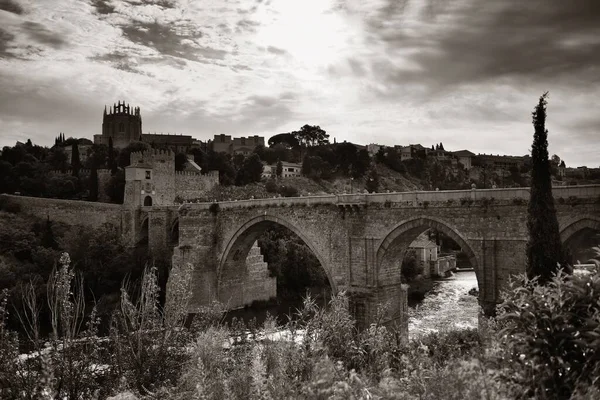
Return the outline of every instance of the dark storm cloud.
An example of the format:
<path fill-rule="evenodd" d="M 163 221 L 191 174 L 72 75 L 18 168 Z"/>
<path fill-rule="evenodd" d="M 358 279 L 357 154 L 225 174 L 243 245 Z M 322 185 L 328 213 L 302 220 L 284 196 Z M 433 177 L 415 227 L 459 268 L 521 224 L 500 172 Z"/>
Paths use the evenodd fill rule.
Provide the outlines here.
<path fill-rule="evenodd" d="M 155 5 L 160 7 L 164 9 L 174 9 L 177 5 L 175 0 L 123 0 L 127 3 L 133 5 Z"/>
<path fill-rule="evenodd" d="M 26 31 L 28 35 L 38 43 L 50 46 L 56 49 L 63 47 L 67 43 L 64 38 L 60 35 L 56 33 L 49 30 L 41 24 L 34 22 L 28 21 L 21 24 L 22 28 Z"/>
<path fill-rule="evenodd" d="M 369 27 L 375 39 L 383 41 L 391 54 L 399 48 L 418 49 L 407 58 L 415 63 L 416 68 L 399 68 L 390 63 L 386 64 L 379 61 L 380 71 L 387 82 L 399 84 L 417 79 L 439 87 L 467 82 L 480 82 L 504 77 L 525 78 L 544 80 L 576 74 L 585 74 L 589 83 L 600 82 L 600 2 L 593 0 L 550 1 L 540 0 L 511 0 L 499 2 L 484 2 L 472 0 L 464 7 L 456 9 L 449 7 L 450 2 L 430 2 L 424 16 L 425 30 L 410 34 L 401 29 L 405 7 L 394 8 L 395 0 L 390 0 L 389 7 L 381 12 L 378 18 L 369 21 Z M 449 16 L 454 22 L 445 29 L 435 29 L 437 24 L 446 24 Z"/>
<path fill-rule="evenodd" d="M 14 40 L 15 36 L 8 32 L 0 28 L 0 59 L 16 58 L 12 52 L 10 52 L 10 47 L 11 49 L 10 43 Z"/>
<path fill-rule="evenodd" d="M 198 31 L 188 34 L 179 34 L 175 28 L 156 22 L 150 23 L 135 21 L 130 25 L 121 27 L 124 36 L 134 43 L 153 48 L 164 55 L 179 57 L 193 61 L 198 61 L 204 59 L 224 59 L 228 53 L 227 51 L 216 49 L 206 46 L 195 46 L 188 43 L 183 43 L 184 38 L 194 40 L 202 37 L 202 33 Z"/>
<path fill-rule="evenodd" d="M 14 0 L 0 0 L 0 10 L 4 10 L 18 15 L 22 15 L 24 12 L 24 10 L 21 5 Z"/>
<path fill-rule="evenodd" d="M 109 0 L 91 0 L 91 5 L 96 9 L 96 13 L 103 15 L 106 15 L 111 14 L 115 12 L 115 7 L 111 5 Z"/>

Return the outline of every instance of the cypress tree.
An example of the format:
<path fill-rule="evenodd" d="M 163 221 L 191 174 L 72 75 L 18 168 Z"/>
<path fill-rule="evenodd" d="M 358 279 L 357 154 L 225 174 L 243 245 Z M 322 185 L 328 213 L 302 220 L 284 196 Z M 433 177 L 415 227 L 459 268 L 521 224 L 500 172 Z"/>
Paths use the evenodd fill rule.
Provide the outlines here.
<path fill-rule="evenodd" d="M 280 178 L 282 177 L 283 167 L 282 162 L 279 160 L 278 159 L 276 166 L 276 175 L 279 179 Z"/>
<path fill-rule="evenodd" d="M 108 151 L 108 167 L 111 171 L 112 175 L 116 174 L 117 166 L 115 161 L 115 157 L 113 143 L 112 137 L 109 136 Z"/>
<path fill-rule="evenodd" d="M 90 184 L 89 182 L 90 187 L 89 200 L 92 201 L 97 201 L 98 199 L 98 174 L 96 166 L 93 166 L 90 173 Z"/>
<path fill-rule="evenodd" d="M 52 229 L 52 222 L 51 222 L 49 217 L 47 217 L 47 220 L 44 228 L 42 234 L 41 241 L 41 245 L 46 248 L 58 249 L 58 244 L 54 236 Z"/>
<path fill-rule="evenodd" d="M 529 234 L 527 246 L 527 274 L 528 278 L 539 277 L 539 283 L 545 284 L 550 280 L 560 264 L 564 263 L 564 257 L 552 191 L 550 165 L 548 155 L 548 132 L 545 127 L 546 117 L 546 108 L 548 93 L 546 92 L 540 98 L 538 103 L 533 112 L 534 138 L 531 151 L 532 157 L 532 173 L 527 225 Z"/>
<path fill-rule="evenodd" d="M 76 142 L 72 144 L 72 155 L 71 159 L 72 173 L 73 176 L 78 177 L 79 175 L 79 171 L 81 167 L 81 164 L 79 154 L 78 145 Z"/>

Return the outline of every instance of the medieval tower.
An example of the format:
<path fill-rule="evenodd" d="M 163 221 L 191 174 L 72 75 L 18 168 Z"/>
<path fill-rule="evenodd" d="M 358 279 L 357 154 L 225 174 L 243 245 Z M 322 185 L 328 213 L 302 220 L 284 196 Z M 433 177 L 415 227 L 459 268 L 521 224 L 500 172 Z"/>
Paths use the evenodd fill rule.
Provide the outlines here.
<path fill-rule="evenodd" d="M 112 137 L 113 147 L 125 148 L 130 142 L 141 140 L 142 128 L 142 120 L 139 106 L 131 108 L 129 104 L 119 101 L 107 110 L 106 106 L 103 114 L 102 135 L 94 135 L 94 143 L 108 145 L 109 141 L 109 137 Z"/>

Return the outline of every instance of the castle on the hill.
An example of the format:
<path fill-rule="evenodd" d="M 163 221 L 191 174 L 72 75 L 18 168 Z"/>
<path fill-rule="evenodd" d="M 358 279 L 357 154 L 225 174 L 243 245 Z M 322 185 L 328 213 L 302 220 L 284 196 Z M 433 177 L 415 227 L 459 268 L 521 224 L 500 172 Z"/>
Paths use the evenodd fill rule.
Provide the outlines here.
<path fill-rule="evenodd" d="M 219 171 L 211 171 L 206 174 L 202 175 L 199 167 L 189 159 L 191 166 L 190 170 L 180 171 L 175 171 L 175 153 L 170 150 L 161 150 L 153 149 L 143 152 L 133 152 L 130 157 L 130 164 L 126 169 L 126 177 L 124 204 L 131 206 L 151 206 L 172 205 L 178 201 L 197 198 L 219 184 Z"/>

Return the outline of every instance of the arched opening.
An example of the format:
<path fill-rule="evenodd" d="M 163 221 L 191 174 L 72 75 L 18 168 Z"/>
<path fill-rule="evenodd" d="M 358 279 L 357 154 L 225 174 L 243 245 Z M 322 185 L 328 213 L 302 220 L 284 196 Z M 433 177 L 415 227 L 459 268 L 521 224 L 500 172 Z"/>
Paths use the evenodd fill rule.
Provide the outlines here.
<path fill-rule="evenodd" d="M 144 204 L 142 205 L 147 206 L 152 206 L 152 197 L 150 196 L 146 196 L 144 199 Z"/>
<path fill-rule="evenodd" d="M 429 217 L 418 217 L 398 223 L 382 241 L 377 251 L 377 277 L 379 286 L 403 283 L 408 305 L 403 307 L 407 311 L 409 336 L 414 337 L 429 332 L 452 328 L 459 329 L 477 326 L 479 315 L 479 292 L 481 273 L 476 255 L 464 236 L 449 224 L 442 220 Z"/>
<path fill-rule="evenodd" d="M 267 312 L 282 322 L 302 304 L 302 299 L 308 292 L 321 305 L 325 304 L 335 290 L 330 273 L 314 243 L 308 239 L 295 226 L 280 218 L 263 215 L 247 222 L 234 234 L 224 250 L 217 274 L 217 299 L 230 310 L 227 317 L 228 321 L 236 318 L 248 321 L 254 317 L 260 324 L 264 319 Z"/>
<path fill-rule="evenodd" d="M 170 242 L 172 247 L 176 247 L 179 246 L 179 220 L 177 217 L 171 226 L 170 235 Z"/>
<path fill-rule="evenodd" d="M 594 264 L 596 260 L 600 259 L 600 256 L 594 248 L 600 246 L 600 220 L 593 217 L 584 217 L 570 223 L 565 226 L 561 232 L 561 240 L 563 244 L 563 248 L 566 252 L 568 256 L 568 262 L 573 266 Z"/>
<path fill-rule="evenodd" d="M 148 244 L 149 230 L 149 220 L 147 216 L 142 222 L 140 225 L 140 230 L 139 230 L 136 242 L 137 246 L 144 246 Z"/>

